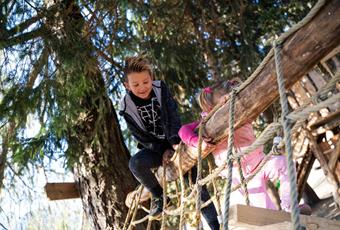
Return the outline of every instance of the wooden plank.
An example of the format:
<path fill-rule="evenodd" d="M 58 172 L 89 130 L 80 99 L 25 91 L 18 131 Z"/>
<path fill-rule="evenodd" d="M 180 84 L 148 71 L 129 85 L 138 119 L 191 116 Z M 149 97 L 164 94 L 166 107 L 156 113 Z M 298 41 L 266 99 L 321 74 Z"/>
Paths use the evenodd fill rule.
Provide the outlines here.
<path fill-rule="evenodd" d="M 339 53 L 340 53 L 340 45 L 338 46 L 334 49 L 326 56 L 323 58 L 322 57 L 321 63 L 323 63 L 327 61 L 329 59 L 333 57 Z"/>
<path fill-rule="evenodd" d="M 325 126 L 326 129 L 331 129 L 335 127 L 340 125 L 340 110 L 338 110 L 332 113 L 328 114 L 328 116 L 320 118 L 314 122 L 314 123 L 310 125 L 311 130 L 319 128 L 321 126 Z"/>
<path fill-rule="evenodd" d="M 255 226 L 263 226 L 263 227 L 279 223 L 286 222 L 291 222 L 291 214 L 287 212 L 254 207 L 243 205 L 236 205 L 231 207 L 230 211 L 229 220 L 231 225 L 235 226 L 239 223 L 242 224 L 242 223 Z M 314 216 L 310 216 L 300 215 L 301 224 L 307 227 L 307 229 L 319 229 L 336 230 L 340 229 L 340 222 Z"/>
<path fill-rule="evenodd" d="M 47 195 L 47 197 L 51 200 L 70 199 L 76 198 L 80 198 L 79 190 L 78 189 L 76 185 L 76 183 L 74 183 L 70 182 L 72 183 L 47 183 L 45 186 L 45 191 Z"/>
<path fill-rule="evenodd" d="M 307 92 L 308 93 L 307 96 L 310 97 L 316 93 L 316 89 L 315 87 L 308 76 L 305 75 L 302 79 L 302 81 L 301 79 L 302 85 Z"/>
<path fill-rule="evenodd" d="M 314 84 L 316 85 L 318 91 L 321 87 L 322 87 L 327 83 L 325 79 L 320 75 L 322 74 L 316 71 L 317 70 L 313 70 L 308 73 L 308 74 L 311 79 L 312 79 Z"/>
<path fill-rule="evenodd" d="M 305 189 L 306 184 L 313 165 L 315 161 L 315 157 L 312 152 L 308 149 L 308 151 L 306 152 L 302 161 L 298 168 L 297 179 L 298 201 L 302 198 L 303 193 Z"/>
<path fill-rule="evenodd" d="M 305 90 L 302 86 L 300 82 L 300 81 L 298 82 L 291 87 L 291 89 L 293 92 L 297 101 L 298 101 L 299 105 L 301 105 L 305 103 L 305 102 L 309 100 L 309 97 L 307 95 Z"/>
<path fill-rule="evenodd" d="M 331 155 L 328 163 L 329 168 L 331 172 L 335 172 L 336 166 L 338 164 L 340 155 L 340 137 L 337 142 L 336 147 L 334 151 Z"/>

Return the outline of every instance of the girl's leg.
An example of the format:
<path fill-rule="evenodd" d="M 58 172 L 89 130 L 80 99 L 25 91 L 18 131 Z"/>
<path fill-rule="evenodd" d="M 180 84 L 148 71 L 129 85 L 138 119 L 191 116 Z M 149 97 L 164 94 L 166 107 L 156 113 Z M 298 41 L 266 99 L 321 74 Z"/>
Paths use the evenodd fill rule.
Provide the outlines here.
<path fill-rule="evenodd" d="M 131 158 L 129 162 L 129 167 L 131 171 L 138 181 L 143 185 L 151 192 L 154 197 L 158 197 L 158 198 L 162 197 L 163 190 L 162 189 L 155 176 L 152 172 L 151 169 L 159 166 L 162 165 L 162 155 L 158 153 L 152 151 L 148 149 L 143 149 L 137 153 L 133 156 Z"/>
<path fill-rule="evenodd" d="M 272 180 L 272 181 L 277 180 L 281 181 L 280 182 L 279 194 L 280 196 L 281 202 L 281 206 L 282 210 L 289 211 L 290 211 L 291 207 L 290 202 L 290 186 L 287 167 L 287 163 L 286 156 L 272 156 L 271 158 L 266 164 L 263 169 L 266 178 Z"/>
<path fill-rule="evenodd" d="M 217 230 L 219 229 L 219 225 L 217 217 L 217 212 L 215 208 L 214 203 L 212 202 L 206 207 L 202 209 L 202 214 L 210 227 L 213 230 Z M 202 186 L 201 195 L 201 199 L 203 203 L 209 200 L 210 199 L 210 195 L 208 191 L 206 185 Z M 191 170 L 191 178 L 193 183 L 196 183 L 197 175 L 197 169 L 195 165 Z M 185 180 L 187 184 L 188 182 L 188 172 L 184 177 Z"/>

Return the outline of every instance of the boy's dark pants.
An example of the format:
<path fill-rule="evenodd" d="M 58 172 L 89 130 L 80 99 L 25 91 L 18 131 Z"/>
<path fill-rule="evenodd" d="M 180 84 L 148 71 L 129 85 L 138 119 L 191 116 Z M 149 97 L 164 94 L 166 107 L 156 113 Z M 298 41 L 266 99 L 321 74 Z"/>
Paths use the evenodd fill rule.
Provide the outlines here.
<path fill-rule="evenodd" d="M 132 156 L 129 162 L 129 167 L 133 174 L 141 184 L 145 186 L 152 194 L 155 197 L 162 197 L 162 193 L 163 191 L 151 169 L 162 165 L 162 157 L 163 153 L 159 153 L 152 151 L 148 149 L 143 149 L 133 156 Z M 202 209 L 202 213 L 208 223 L 212 229 L 219 229 L 214 227 L 217 225 L 218 228 L 217 213 L 213 202 L 206 207 Z M 201 198 L 203 202 L 205 202 L 210 199 L 210 196 L 205 185 L 204 187 L 203 185 L 201 193 Z M 197 172 L 196 167 L 191 168 L 191 177 L 194 184 L 196 180 Z M 188 172 L 184 177 L 187 183 L 188 181 Z"/>

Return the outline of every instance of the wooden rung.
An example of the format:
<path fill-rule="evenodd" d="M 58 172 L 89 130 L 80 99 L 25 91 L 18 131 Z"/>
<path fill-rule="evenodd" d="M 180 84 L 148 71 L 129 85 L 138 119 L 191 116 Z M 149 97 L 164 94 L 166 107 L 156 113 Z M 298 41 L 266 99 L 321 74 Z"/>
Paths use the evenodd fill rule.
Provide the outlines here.
<path fill-rule="evenodd" d="M 326 127 L 326 128 L 330 129 L 339 125 L 340 123 L 340 110 L 338 110 L 334 112 L 329 114 L 328 116 L 324 117 L 321 118 L 317 120 L 317 121 L 310 125 L 311 130 L 312 129 L 316 129 L 320 127 L 325 125 Z"/>
<path fill-rule="evenodd" d="M 282 222 L 289 222 L 290 224 L 291 218 L 291 214 L 286 212 L 254 207 L 243 205 L 235 205 L 230 208 L 229 223 L 233 226 L 237 226 L 238 224 L 242 225 L 243 224 L 255 226 L 266 226 L 276 224 L 282 225 Z M 312 216 L 300 215 L 301 224 L 307 227 L 307 229 L 319 229 L 336 230 L 340 229 L 340 222 L 338 221 L 329 220 L 324 218 Z M 252 229 L 257 229 L 256 227 Z M 275 227 L 271 229 L 276 229 Z M 279 229 L 284 229 L 283 227 Z"/>
<path fill-rule="evenodd" d="M 47 197 L 51 200 L 71 199 L 76 198 L 80 198 L 80 196 L 76 183 L 72 182 L 68 183 L 47 183 L 45 186 L 45 191 L 47 195 Z"/>

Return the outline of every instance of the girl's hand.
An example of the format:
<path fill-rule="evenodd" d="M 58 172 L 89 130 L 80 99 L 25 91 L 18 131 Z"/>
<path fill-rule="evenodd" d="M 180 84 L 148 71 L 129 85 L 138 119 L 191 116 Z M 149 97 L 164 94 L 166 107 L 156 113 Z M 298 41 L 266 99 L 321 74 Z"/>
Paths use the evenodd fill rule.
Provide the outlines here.
<path fill-rule="evenodd" d="M 202 150 L 209 149 L 213 147 L 213 145 L 209 143 L 204 140 L 202 143 Z"/>
<path fill-rule="evenodd" d="M 171 159 L 174 153 L 175 152 L 171 149 L 168 149 L 164 152 L 163 157 L 163 164 L 167 165 L 168 164 L 171 162 Z"/>

